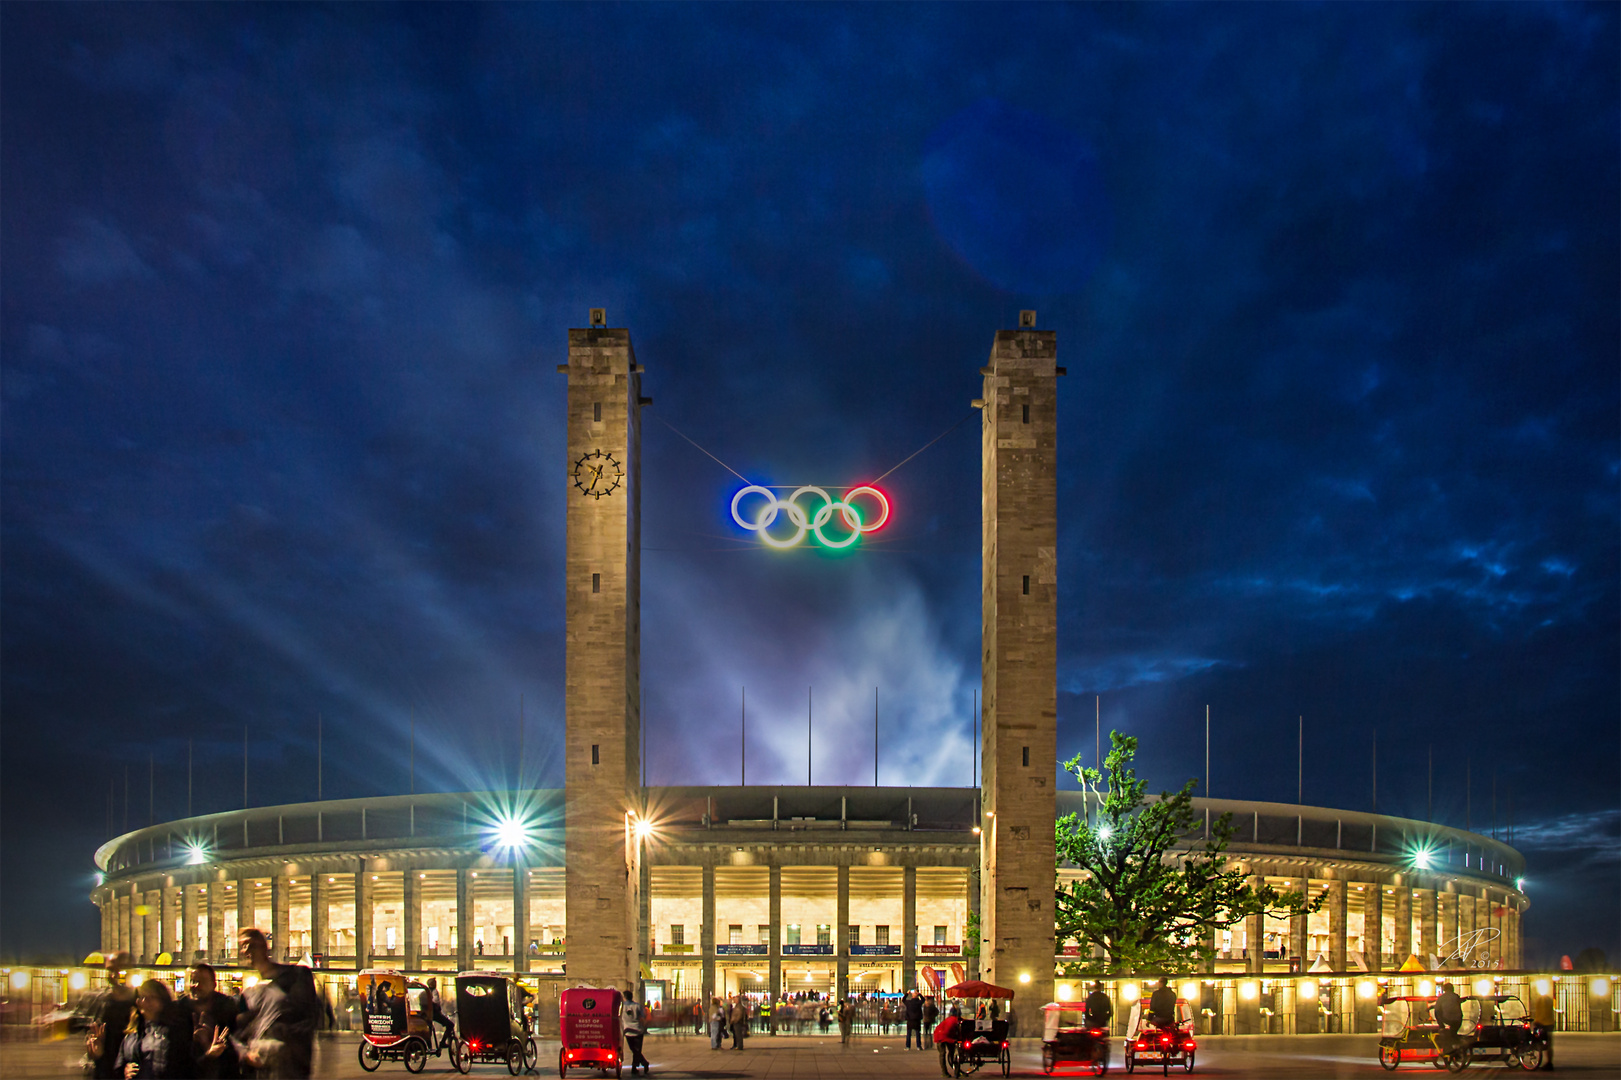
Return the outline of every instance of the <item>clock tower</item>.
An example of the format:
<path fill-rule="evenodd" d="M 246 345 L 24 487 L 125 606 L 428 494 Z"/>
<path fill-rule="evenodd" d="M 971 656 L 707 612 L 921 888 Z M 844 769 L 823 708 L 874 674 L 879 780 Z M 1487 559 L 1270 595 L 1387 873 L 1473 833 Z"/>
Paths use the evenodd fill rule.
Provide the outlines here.
<path fill-rule="evenodd" d="M 628 330 L 608 328 L 601 309 L 591 310 L 591 328 L 568 331 L 568 362 L 558 368 L 567 375 L 567 467 L 565 643 L 565 775 L 566 957 L 571 984 L 625 988 L 638 978 L 639 846 L 634 823 L 641 808 L 639 682 L 640 408 L 651 401 L 640 396 L 640 374 Z"/>

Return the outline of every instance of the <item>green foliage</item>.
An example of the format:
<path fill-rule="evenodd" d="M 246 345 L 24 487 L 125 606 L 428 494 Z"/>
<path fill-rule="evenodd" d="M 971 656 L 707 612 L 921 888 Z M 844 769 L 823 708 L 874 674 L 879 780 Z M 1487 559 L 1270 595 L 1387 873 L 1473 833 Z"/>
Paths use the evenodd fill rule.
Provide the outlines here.
<path fill-rule="evenodd" d="M 965 958 L 978 957 L 980 953 L 980 939 L 981 931 L 979 913 L 970 911 L 967 916 L 962 954 Z"/>
<path fill-rule="evenodd" d="M 1197 970 L 1210 955 L 1212 935 L 1260 912 L 1281 918 L 1317 910 L 1323 898 L 1309 904 L 1301 892 L 1280 892 L 1268 885 L 1250 886 L 1241 870 L 1227 870 L 1225 851 L 1234 832 L 1230 813 L 1212 821 L 1208 838 L 1177 851 L 1203 823 L 1191 804 L 1197 780 L 1189 780 L 1179 792 L 1150 800 L 1131 766 L 1137 747 L 1137 738 L 1111 732 L 1111 748 L 1102 770 L 1081 767 L 1078 755 L 1064 765 L 1080 781 L 1088 797 L 1087 815 L 1068 814 L 1056 822 L 1057 864 L 1083 870 L 1081 879 L 1057 886 L 1056 934 L 1059 941 L 1076 940 L 1088 954 L 1095 945 L 1103 956 L 1088 956 L 1066 967 L 1069 974 L 1100 972 L 1187 972 Z"/>

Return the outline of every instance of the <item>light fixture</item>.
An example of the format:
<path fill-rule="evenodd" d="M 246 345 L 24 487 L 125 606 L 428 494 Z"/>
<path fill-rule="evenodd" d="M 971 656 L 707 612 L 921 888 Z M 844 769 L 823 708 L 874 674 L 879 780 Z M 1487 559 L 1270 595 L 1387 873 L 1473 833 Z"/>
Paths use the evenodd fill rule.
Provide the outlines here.
<path fill-rule="evenodd" d="M 1318 994 L 1318 986 L 1316 982 L 1307 978 L 1299 983 L 1299 991 L 1300 995 L 1303 1000 L 1313 1000 L 1317 998 Z"/>
<path fill-rule="evenodd" d="M 1240 996 L 1245 1001 L 1254 1000 L 1257 998 L 1259 989 L 1256 983 L 1250 980 L 1241 981 L 1239 988 Z"/>
<path fill-rule="evenodd" d="M 1120 986 L 1120 993 L 1122 1000 L 1129 1003 L 1137 1000 L 1140 995 L 1140 988 L 1135 982 L 1126 982 Z"/>
<path fill-rule="evenodd" d="M 12 988 L 19 991 L 28 988 L 30 981 L 30 973 L 24 970 L 18 970 L 12 972 L 10 976 L 10 984 Z"/>
<path fill-rule="evenodd" d="M 635 834 L 638 840 L 644 840 L 651 836 L 654 830 L 653 823 L 649 820 L 645 818 L 638 818 L 635 827 Z"/>
<path fill-rule="evenodd" d="M 1475 981 L 1473 987 L 1474 991 L 1477 996 L 1484 996 L 1490 993 L 1492 989 L 1492 982 L 1488 979 L 1483 978 Z"/>
<path fill-rule="evenodd" d="M 1358 996 L 1365 999 L 1372 998 L 1376 995 L 1377 989 L 1376 984 L 1367 980 L 1363 980 L 1358 983 L 1357 990 Z"/>
<path fill-rule="evenodd" d="M 1427 997 L 1433 993 L 1433 984 L 1427 979 L 1422 979 L 1417 984 L 1416 988 L 1418 996 Z"/>
<path fill-rule="evenodd" d="M 1061 1001 L 1068 1001 L 1072 999 L 1073 994 L 1073 990 L 1070 984 L 1064 983 L 1058 986 L 1056 990 L 1057 997 Z"/>
<path fill-rule="evenodd" d="M 1589 990 L 1592 997 L 1597 998 L 1605 998 L 1609 996 L 1610 990 L 1610 984 L 1608 979 L 1602 978 L 1596 978 L 1590 983 Z"/>
<path fill-rule="evenodd" d="M 1031 980 L 1031 975 L 1027 972 L 1021 972 L 1018 977 L 1018 981 L 1022 984 L 1028 984 Z"/>
<path fill-rule="evenodd" d="M 1536 992 L 1539 996 L 1547 997 L 1552 995 L 1552 984 L 1550 979 L 1546 978 L 1542 978 L 1537 980 L 1534 985 Z"/>
<path fill-rule="evenodd" d="M 1199 995 L 1199 984 L 1195 982 L 1186 982 L 1181 989 L 1181 996 L 1186 1000 L 1193 1001 L 1198 999 Z"/>
<path fill-rule="evenodd" d="M 87 988 L 88 982 L 88 978 L 85 972 L 76 970 L 71 973 L 68 978 L 68 982 L 69 988 L 75 991 L 81 991 Z"/>

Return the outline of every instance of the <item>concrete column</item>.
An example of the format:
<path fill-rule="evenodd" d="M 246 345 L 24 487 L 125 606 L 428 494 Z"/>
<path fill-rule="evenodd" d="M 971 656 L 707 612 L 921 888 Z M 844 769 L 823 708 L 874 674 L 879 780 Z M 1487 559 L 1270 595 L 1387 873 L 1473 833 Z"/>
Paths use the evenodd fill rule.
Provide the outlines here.
<path fill-rule="evenodd" d="M 849 922 L 849 866 L 842 864 L 837 867 L 837 894 L 834 933 L 836 960 L 835 999 L 842 1000 L 848 993 L 848 982 L 850 961 Z"/>
<path fill-rule="evenodd" d="M 273 946 L 273 958 L 282 963 L 297 959 L 290 945 L 290 886 L 284 869 L 279 869 L 270 877 L 271 897 L 271 939 Z"/>
<path fill-rule="evenodd" d="M 706 1017 L 710 998 L 716 995 L 716 920 L 715 867 L 707 864 L 702 869 L 702 924 L 700 928 L 700 945 L 702 965 L 702 985 Z"/>
<path fill-rule="evenodd" d="M 1329 881 L 1326 902 L 1328 913 L 1330 951 L 1328 960 L 1334 972 L 1345 972 L 1348 967 L 1347 953 L 1348 917 L 1348 906 L 1347 883 L 1343 880 Z"/>
<path fill-rule="evenodd" d="M 178 943 L 181 950 L 180 960 L 189 965 L 196 959 L 196 953 L 199 948 L 198 933 L 198 904 L 199 894 L 194 884 L 188 883 L 181 887 L 181 930 Z"/>
<path fill-rule="evenodd" d="M 369 967 L 372 951 L 374 884 L 364 860 L 360 860 L 356 868 L 354 880 L 354 916 L 356 963 L 356 971 Z"/>
<path fill-rule="evenodd" d="M 107 955 L 117 950 L 116 900 L 108 890 L 98 901 L 101 927 L 98 949 Z"/>
<path fill-rule="evenodd" d="M 1417 951 L 1422 961 L 1428 966 L 1437 946 L 1437 895 L 1435 889 L 1414 889 L 1414 897 L 1418 911 L 1418 944 Z"/>
<path fill-rule="evenodd" d="M 148 963 L 155 963 L 157 957 L 162 950 L 162 929 L 161 925 L 162 907 L 161 891 L 157 890 L 142 891 L 141 900 L 147 911 L 143 918 L 143 942 Z"/>
<path fill-rule="evenodd" d="M 328 899 L 325 891 L 327 884 L 318 872 L 310 875 L 310 920 L 312 947 L 311 952 L 325 957 L 331 954 L 331 944 L 329 940 Z"/>
<path fill-rule="evenodd" d="M 515 971 L 530 971 L 530 959 L 528 951 L 528 944 L 532 933 L 529 920 L 530 910 L 531 873 L 529 865 L 520 855 L 515 855 L 513 862 L 513 887 L 514 931 L 513 958 Z"/>
<path fill-rule="evenodd" d="M 902 953 L 902 991 L 916 988 L 917 931 L 916 908 L 916 867 L 909 865 L 903 868 L 903 930 Z M 1048 983 L 1052 981 L 1052 962 L 1050 958 L 1046 968 Z"/>
<path fill-rule="evenodd" d="M 1041 1004 L 1053 999 L 1055 944 L 1054 919 L 1057 602 L 1057 349 L 1055 332 L 1033 329 L 1033 318 L 1019 329 L 997 331 L 987 365 L 982 367 L 982 673 L 983 711 L 981 756 L 986 833 L 982 836 L 981 859 L 986 882 L 982 963 L 987 981 L 1020 988 L 1020 1000 L 1034 1003 L 1021 1013 L 1035 1023 Z"/>
<path fill-rule="evenodd" d="M 1444 962 L 1446 958 L 1456 946 L 1458 901 L 1457 894 L 1449 890 L 1436 893 L 1436 951 L 1438 960 Z"/>
<path fill-rule="evenodd" d="M 1245 919 L 1246 937 L 1247 970 L 1251 972 L 1259 972 L 1263 971 L 1264 955 L 1264 915 L 1256 914 Z M 1260 888 L 1264 883 L 1264 878 L 1257 876 L 1249 878 L 1249 885 L 1253 888 Z"/>
<path fill-rule="evenodd" d="M 1520 941 L 1519 926 L 1520 918 L 1517 906 L 1511 905 L 1504 919 L 1505 927 L 1505 936 L 1509 942 L 1504 951 L 1505 969 L 1519 969 L 1521 965 L 1520 958 Z"/>
<path fill-rule="evenodd" d="M 231 895 L 234 896 L 237 915 L 237 932 L 239 936 L 244 928 L 255 927 L 255 920 L 253 898 L 254 885 L 244 871 L 239 871 Z M 237 946 L 237 942 L 226 943 L 234 956 Z"/>
<path fill-rule="evenodd" d="M 1476 915 L 1475 900 L 1472 890 L 1466 886 L 1463 891 L 1458 894 L 1455 901 L 1457 914 L 1456 933 L 1461 937 L 1467 937 L 1472 934 L 1476 928 Z"/>
<path fill-rule="evenodd" d="M 1301 971 L 1308 970 L 1314 958 L 1309 955 L 1308 920 L 1306 915 L 1299 914 L 1290 916 L 1288 929 L 1289 941 L 1289 956 L 1299 958 Z M 1309 880 L 1303 890 L 1303 895 L 1310 896 Z"/>
<path fill-rule="evenodd" d="M 132 889 L 125 891 L 125 895 L 120 898 L 120 950 L 129 952 L 133 958 L 138 957 L 140 944 L 137 939 L 134 910 L 136 905 Z"/>
<path fill-rule="evenodd" d="M 457 905 L 456 909 L 457 941 L 457 962 L 459 970 L 472 970 L 474 900 L 470 870 L 464 867 L 457 870 Z M 565 908 L 565 936 L 566 944 L 565 959 L 580 931 L 585 930 L 590 918 L 585 912 L 570 911 Z"/>
<path fill-rule="evenodd" d="M 1364 956 L 1370 971 L 1375 972 L 1383 970 L 1383 902 L 1385 898 L 1384 888 L 1378 881 L 1367 883 L 1364 892 Z"/>
<path fill-rule="evenodd" d="M 769 885 L 768 916 L 770 925 L 769 958 L 769 984 L 772 1001 L 776 1001 L 782 993 L 781 920 L 781 874 L 779 865 L 772 865 L 769 869 Z"/>
<path fill-rule="evenodd" d="M 421 872 L 407 865 L 402 874 L 402 921 L 403 925 L 402 966 L 407 970 L 421 970 Z"/>
<path fill-rule="evenodd" d="M 169 952 L 176 964 L 185 964 L 185 958 L 176 934 L 176 923 L 177 919 L 175 890 L 171 878 L 161 887 L 159 899 L 159 951 Z"/>
<path fill-rule="evenodd" d="M 207 940 L 203 945 L 209 961 L 213 963 L 222 962 L 225 957 L 224 928 L 225 923 L 224 918 L 227 900 L 232 894 L 226 891 L 224 881 L 216 875 L 207 883 L 206 893 L 207 913 Z"/>
<path fill-rule="evenodd" d="M 1412 889 L 1404 883 L 1395 887 L 1394 900 L 1394 927 L 1393 968 L 1399 968 L 1414 951 L 1412 928 Z"/>

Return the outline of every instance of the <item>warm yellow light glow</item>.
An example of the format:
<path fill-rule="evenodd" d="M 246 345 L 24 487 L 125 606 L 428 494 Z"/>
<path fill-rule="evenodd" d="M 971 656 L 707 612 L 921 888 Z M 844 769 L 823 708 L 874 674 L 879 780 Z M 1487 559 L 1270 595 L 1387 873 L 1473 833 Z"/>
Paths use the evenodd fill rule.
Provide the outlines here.
<path fill-rule="evenodd" d="M 1552 992 L 1552 986 L 1550 978 L 1537 979 L 1534 985 L 1537 994 L 1544 997 L 1551 996 Z"/>
<path fill-rule="evenodd" d="M 1136 1001 L 1140 995 L 1140 989 L 1136 983 L 1128 982 L 1120 986 L 1120 993 L 1122 1000 L 1128 1003 Z"/>
<path fill-rule="evenodd" d="M 242 984 L 245 989 L 257 986 L 260 980 L 256 974 L 250 973 L 243 977 Z"/>
<path fill-rule="evenodd" d="M 1590 984 L 1590 994 L 1594 997 L 1599 998 L 1608 997 L 1610 992 L 1610 985 L 1609 980 L 1602 978 L 1598 978 L 1593 980 Z"/>
<path fill-rule="evenodd" d="M 1377 989 L 1376 985 L 1370 981 L 1365 980 L 1358 983 L 1357 991 L 1359 996 L 1366 999 L 1372 998 L 1376 995 Z"/>
<path fill-rule="evenodd" d="M 1199 984 L 1196 982 L 1187 982 L 1182 985 L 1181 990 L 1181 994 L 1182 998 L 1191 1002 L 1199 1000 Z"/>
<path fill-rule="evenodd" d="M 1027 972 L 1021 972 L 1018 977 L 1018 981 L 1022 984 L 1028 984 L 1031 980 L 1031 975 Z"/>
<path fill-rule="evenodd" d="M 638 819 L 635 826 L 635 833 L 638 840 L 646 840 L 653 832 L 653 826 L 652 822 L 646 819 Z"/>
<path fill-rule="evenodd" d="M 1418 981 L 1416 988 L 1416 992 L 1418 996 L 1430 996 L 1433 992 L 1433 985 L 1428 979 Z"/>
<path fill-rule="evenodd" d="M 1245 1000 L 1254 1000 L 1258 995 L 1259 988 L 1255 982 L 1251 981 L 1245 981 L 1240 983 L 1239 990 L 1241 998 Z"/>
<path fill-rule="evenodd" d="M 1299 984 L 1299 992 L 1302 999 L 1307 1000 L 1313 1000 L 1317 998 L 1318 994 L 1318 987 L 1316 981 L 1309 980 L 1302 980 Z"/>
<path fill-rule="evenodd" d="M 18 990 L 24 990 L 29 986 L 30 980 L 29 972 L 20 970 L 12 972 L 10 979 L 10 984 L 13 989 Z"/>
<path fill-rule="evenodd" d="M 1068 984 L 1059 984 L 1056 991 L 1059 1001 L 1067 1001 L 1071 1000 L 1073 993 L 1072 987 Z"/>
<path fill-rule="evenodd" d="M 82 991 L 88 986 L 88 978 L 85 972 L 81 971 L 73 971 L 68 978 L 68 984 L 70 989 L 76 991 Z"/>
<path fill-rule="evenodd" d="M 1492 984 L 1490 980 L 1482 977 L 1474 982 L 1473 987 L 1475 994 L 1480 996 L 1484 996 L 1492 992 Z"/>

